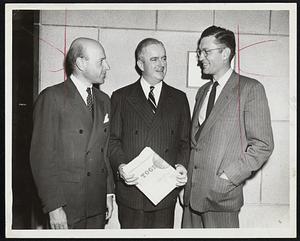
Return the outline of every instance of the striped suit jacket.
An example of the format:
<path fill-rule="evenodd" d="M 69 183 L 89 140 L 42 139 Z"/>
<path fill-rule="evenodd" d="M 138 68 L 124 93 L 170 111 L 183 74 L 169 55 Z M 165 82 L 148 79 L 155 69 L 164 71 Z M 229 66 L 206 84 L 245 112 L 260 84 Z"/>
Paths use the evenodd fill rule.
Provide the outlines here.
<path fill-rule="evenodd" d="M 114 189 L 112 173 L 107 156 L 109 126 L 109 122 L 104 123 L 105 115 L 110 115 L 110 100 L 108 96 L 100 90 L 93 88 L 94 104 L 94 120 L 72 80 L 68 79 L 62 83 L 47 88 L 41 92 L 35 104 L 34 113 L 34 122 L 30 154 L 31 168 L 43 209 L 45 213 L 52 211 L 62 206 L 66 213 L 68 226 L 82 219 L 99 214 L 104 214 L 106 211 L 106 197 L 107 193 L 113 193 Z"/>
<path fill-rule="evenodd" d="M 267 161 L 273 150 L 273 136 L 272 132 L 269 108 L 264 88 L 257 80 L 246 77 L 233 72 L 220 94 L 201 132 L 199 139 L 195 141 L 195 134 L 197 129 L 199 112 L 209 88 L 209 82 L 199 89 L 196 98 L 192 121 L 191 138 L 191 153 L 188 171 L 188 182 L 185 188 L 184 201 L 185 205 L 189 205 L 195 210 L 199 212 L 214 211 L 238 211 L 243 204 L 243 194 L 242 190 L 244 182 Z M 229 181 L 219 177 L 223 171 L 229 179 Z"/>
<path fill-rule="evenodd" d="M 176 163 L 186 166 L 189 159 L 190 149 L 190 114 L 189 105 L 185 93 L 163 83 L 159 102 L 158 103 L 156 114 L 154 115 L 141 87 L 140 80 L 128 86 L 122 88 L 114 92 L 111 99 L 111 129 L 109 146 L 110 160 L 116 182 L 116 194 L 117 202 L 134 209 L 147 210 L 156 210 L 166 208 L 175 204 L 179 189 L 177 188 L 172 192 L 155 207 L 146 196 L 134 186 L 128 186 L 117 175 L 119 165 L 123 163 L 128 163 L 138 155 L 146 146 L 150 147 L 161 157 L 174 167 Z"/>

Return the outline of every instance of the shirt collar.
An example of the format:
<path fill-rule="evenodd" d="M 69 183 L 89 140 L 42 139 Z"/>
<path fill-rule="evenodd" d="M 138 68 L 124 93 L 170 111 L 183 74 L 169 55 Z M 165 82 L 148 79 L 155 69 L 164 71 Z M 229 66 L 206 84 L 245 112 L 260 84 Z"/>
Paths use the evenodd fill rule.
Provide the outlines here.
<path fill-rule="evenodd" d="M 143 77 L 142 75 L 141 80 L 141 84 L 143 88 L 143 86 L 146 87 L 148 89 L 150 89 L 150 86 L 154 86 L 156 88 L 161 89 L 162 85 L 162 81 L 161 81 L 155 85 L 150 85 Z"/>
<path fill-rule="evenodd" d="M 86 104 L 87 104 L 87 98 L 88 94 L 86 90 L 88 89 L 86 88 L 91 88 L 91 94 L 93 94 L 93 91 L 92 84 L 86 83 L 88 82 L 81 81 L 81 80 L 77 78 L 72 74 L 70 77 L 70 78 L 76 87 L 80 95 Z"/>
<path fill-rule="evenodd" d="M 227 72 L 218 80 L 215 80 L 214 78 L 213 82 L 218 81 L 218 84 L 223 87 L 227 82 L 231 75 L 233 71 L 232 67 L 231 69 L 230 67 Z"/>
<path fill-rule="evenodd" d="M 157 102 L 157 104 L 160 96 L 160 95 L 162 87 L 162 85 L 163 81 L 161 81 L 155 85 L 150 85 L 143 77 L 142 75 L 141 77 L 140 82 L 144 93 L 147 99 L 148 97 L 149 92 L 150 90 L 150 86 L 154 86 L 155 87 L 153 91 L 154 91 L 154 95 Z"/>
<path fill-rule="evenodd" d="M 70 78 L 73 82 L 77 88 L 78 90 L 82 90 L 86 91 L 87 88 L 92 88 L 93 85 L 89 83 L 82 81 L 76 77 L 72 74 L 71 73 Z"/>

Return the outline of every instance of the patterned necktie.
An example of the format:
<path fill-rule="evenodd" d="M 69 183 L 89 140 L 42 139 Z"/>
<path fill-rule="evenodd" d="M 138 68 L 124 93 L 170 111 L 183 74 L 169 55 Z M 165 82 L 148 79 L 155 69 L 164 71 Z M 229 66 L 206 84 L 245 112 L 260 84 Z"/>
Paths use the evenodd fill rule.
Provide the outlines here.
<path fill-rule="evenodd" d="M 211 112 L 214 105 L 216 93 L 216 87 L 218 86 L 218 82 L 216 80 L 213 84 L 209 97 L 206 112 L 206 117 L 202 124 L 200 125 L 199 121 L 198 124 L 198 129 L 195 135 L 195 139 L 196 141 L 198 140 L 202 129 L 207 119 Z"/>
<path fill-rule="evenodd" d="M 154 114 L 155 114 L 156 110 L 157 106 L 156 108 L 156 104 L 153 92 L 154 88 L 154 86 L 150 86 L 150 91 L 148 97 L 148 101 Z"/>
<path fill-rule="evenodd" d="M 93 99 L 91 91 L 91 88 L 87 88 L 86 90 L 88 94 L 87 99 L 87 107 L 92 114 L 93 117 Z"/>

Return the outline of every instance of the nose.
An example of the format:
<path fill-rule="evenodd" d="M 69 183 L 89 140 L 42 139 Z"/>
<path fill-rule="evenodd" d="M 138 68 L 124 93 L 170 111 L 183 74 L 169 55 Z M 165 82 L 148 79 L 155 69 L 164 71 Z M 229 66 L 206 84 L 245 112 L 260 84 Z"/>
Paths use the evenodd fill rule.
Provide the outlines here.
<path fill-rule="evenodd" d="M 165 62 L 167 61 L 163 59 L 159 59 L 158 62 L 158 66 L 161 67 L 165 67 L 167 62 Z"/>
<path fill-rule="evenodd" d="M 104 62 L 104 66 L 106 70 L 110 70 L 110 67 L 106 59 Z"/>
<path fill-rule="evenodd" d="M 201 61 L 206 58 L 205 57 L 203 50 L 202 52 L 201 50 L 200 55 L 198 53 L 198 57 L 199 61 Z"/>

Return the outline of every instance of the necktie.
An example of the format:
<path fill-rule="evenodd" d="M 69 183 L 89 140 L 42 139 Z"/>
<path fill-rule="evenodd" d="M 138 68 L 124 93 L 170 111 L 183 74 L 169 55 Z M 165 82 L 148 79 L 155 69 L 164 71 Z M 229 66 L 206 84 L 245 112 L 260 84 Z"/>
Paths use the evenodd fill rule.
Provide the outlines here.
<path fill-rule="evenodd" d="M 150 91 L 148 97 L 148 101 L 154 114 L 155 114 L 156 110 L 157 106 L 156 108 L 156 104 L 153 92 L 154 88 L 154 86 L 150 86 Z"/>
<path fill-rule="evenodd" d="M 206 115 L 205 119 L 201 125 L 200 124 L 198 121 L 198 127 L 199 127 L 195 135 L 195 139 L 196 141 L 198 140 L 202 129 L 208 117 L 211 112 L 214 105 L 216 93 L 216 87 L 218 86 L 218 82 L 216 80 L 213 84 L 209 97 L 206 111 Z"/>
<path fill-rule="evenodd" d="M 87 107 L 92 114 L 93 117 L 93 99 L 91 91 L 91 88 L 87 88 L 86 90 L 88 94 L 87 99 Z"/>
<path fill-rule="evenodd" d="M 216 87 L 218 86 L 218 82 L 216 80 L 213 84 L 212 89 L 210 93 L 208 103 L 206 112 L 206 116 L 205 120 L 206 120 L 211 112 L 214 105 L 216 93 Z"/>

